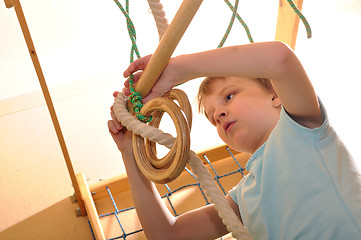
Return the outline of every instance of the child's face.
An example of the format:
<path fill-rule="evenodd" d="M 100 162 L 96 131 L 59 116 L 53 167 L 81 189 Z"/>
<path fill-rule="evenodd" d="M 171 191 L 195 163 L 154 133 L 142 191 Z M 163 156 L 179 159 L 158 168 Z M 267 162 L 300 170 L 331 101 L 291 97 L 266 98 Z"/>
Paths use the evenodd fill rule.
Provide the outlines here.
<path fill-rule="evenodd" d="M 210 86 L 212 91 L 211 94 L 204 96 L 203 103 L 204 109 L 207 117 L 216 128 L 219 135 L 225 143 L 236 150 L 245 152 L 252 153 L 266 141 L 269 135 L 279 119 L 280 109 L 281 103 L 274 93 L 265 89 L 255 80 L 246 78 L 229 77 L 224 79 L 217 79 L 212 82 Z"/>

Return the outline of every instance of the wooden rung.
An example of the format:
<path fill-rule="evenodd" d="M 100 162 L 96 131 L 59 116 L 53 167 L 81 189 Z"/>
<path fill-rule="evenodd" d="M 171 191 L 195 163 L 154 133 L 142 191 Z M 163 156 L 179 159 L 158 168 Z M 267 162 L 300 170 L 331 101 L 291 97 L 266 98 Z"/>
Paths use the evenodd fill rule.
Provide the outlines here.
<path fill-rule="evenodd" d="M 94 184 L 89 187 L 94 201 L 105 198 L 109 197 L 107 190 L 107 188 L 111 189 L 114 194 L 122 192 L 129 191 L 130 190 L 128 181 L 126 173 L 112 178 L 107 179 Z"/>
<path fill-rule="evenodd" d="M 80 173 L 76 175 L 76 176 L 80 189 L 81 197 L 84 203 L 93 232 L 96 239 L 97 240 L 104 240 L 106 239 L 102 229 L 98 214 L 88 186 L 85 177 L 83 173 Z"/>

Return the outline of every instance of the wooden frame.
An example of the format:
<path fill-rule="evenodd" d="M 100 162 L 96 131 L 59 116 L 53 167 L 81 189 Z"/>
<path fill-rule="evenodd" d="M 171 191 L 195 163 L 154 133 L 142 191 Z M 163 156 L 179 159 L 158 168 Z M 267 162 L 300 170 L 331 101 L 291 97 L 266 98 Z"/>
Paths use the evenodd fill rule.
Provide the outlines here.
<path fill-rule="evenodd" d="M 7 8 L 14 7 L 16 14 L 24 36 L 32 61 L 46 102 L 53 124 L 64 158 L 73 187 L 75 191 L 75 198 L 79 205 L 79 210 L 81 215 L 84 216 L 86 215 L 86 210 L 81 196 L 79 184 L 77 180 L 73 165 L 71 160 L 69 154 L 62 132 L 55 110 L 43 72 L 37 55 L 25 17 L 19 0 L 5 0 L 5 4 Z"/>

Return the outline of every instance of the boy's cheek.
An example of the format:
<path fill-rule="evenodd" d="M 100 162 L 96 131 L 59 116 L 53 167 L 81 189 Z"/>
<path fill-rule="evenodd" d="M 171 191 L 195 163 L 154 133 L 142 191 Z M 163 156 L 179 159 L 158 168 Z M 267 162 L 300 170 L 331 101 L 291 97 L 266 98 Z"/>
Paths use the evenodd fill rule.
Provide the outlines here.
<path fill-rule="evenodd" d="M 224 139 L 223 134 L 219 127 L 217 127 L 217 132 L 220 138 L 224 141 L 226 140 Z"/>

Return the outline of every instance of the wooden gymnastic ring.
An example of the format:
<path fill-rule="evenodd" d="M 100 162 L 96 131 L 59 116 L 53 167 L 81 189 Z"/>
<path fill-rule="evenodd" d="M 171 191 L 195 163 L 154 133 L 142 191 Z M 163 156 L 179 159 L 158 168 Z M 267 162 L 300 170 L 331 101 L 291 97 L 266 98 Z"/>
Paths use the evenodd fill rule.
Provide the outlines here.
<path fill-rule="evenodd" d="M 165 157 L 158 159 L 156 155 L 156 143 L 149 140 L 137 135 L 133 135 L 133 146 L 135 158 L 139 168 L 146 177 L 150 180 L 157 183 L 167 183 L 175 179 L 184 169 L 189 159 L 190 141 L 189 133 L 192 120 L 192 117 L 190 105 L 185 93 L 180 90 L 173 90 L 163 98 L 155 98 L 143 106 L 141 113 L 146 116 L 153 115 L 153 121 L 148 124 L 158 128 L 162 117 L 165 111 L 169 114 L 175 124 L 177 135 L 177 137 L 171 149 Z M 179 105 L 179 106 L 175 103 L 171 100 L 177 100 Z"/>
<path fill-rule="evenodd" d="M 187 95 L 181 90 L 179 89 L 174 89 L 170 91 L 165 95 L 163 97 L 167 98 L 173 101 L 176 100 L 178 103 L 179 107 L 184 114 L 186 118 L 188 125 L 189 132 L 191 130 L 192 122 L 192 113 L 191 106 L 188 99 Z M 150 157 L 150 160 L 153 165 L 157 167 L 163 167 L 164 165 L 161 159 L 160 161 L 157 157 L 156 147 L 156 143 L 147 139 L 146 140 L 146 145 L 145 143 L 146 151 L 146 155 Z M 164 113 L 163 111 L 158 111 L 153 114 L 153 121 L 149 124 L 159 129 L 159 125 L 162 117 Z M 174 157 L 170 155 L 175 153 L 171 151 L 167 154 L 166 158 L 172 158 Z"/>

